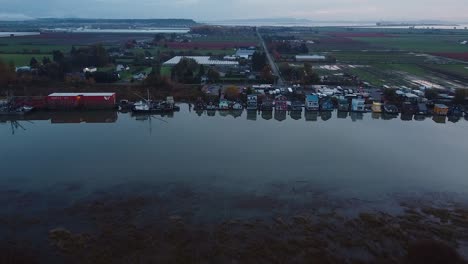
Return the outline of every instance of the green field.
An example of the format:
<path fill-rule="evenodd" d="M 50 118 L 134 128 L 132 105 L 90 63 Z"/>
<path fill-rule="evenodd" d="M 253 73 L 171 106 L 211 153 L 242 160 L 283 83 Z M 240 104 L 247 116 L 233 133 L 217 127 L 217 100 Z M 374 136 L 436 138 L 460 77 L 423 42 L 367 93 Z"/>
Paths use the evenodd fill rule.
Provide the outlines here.
<path fill-rule="evenodd" d="M 363 37 L 353 38 L 352 39 L 370 44 L 372 48 L 388 49 L 397 50 L 417 52 L 425 52 L 429 53 L 434 52 L 468 52 L 468 46 L 458 43 L 464 38 L 460 36 L 446 35 L 436 35 L 426 36 L 428 35 L 406 36 L 401 35 L 396 37 L 361 38 Z"/>
<path fill-rule="evenodd" d="M 52 55 L 42 54 L 0 54 L 0 59 L 7 63 L 13 62 L 14 63 L 16 67 L 23 66 L 28 66 L 30 65 L 30 61 L 32 57 L 35 57 L 38 62 L 42 62 L 43 57 L 49 57 L 47 58 L 52 59 Z"/>
<path fill-rule="evenodd" d="M 160 72 L 161 76 L 163 76 L 170 77 L 171 75 L 171 71 L 172 67 L 166 66 L 162 66 Z"/>

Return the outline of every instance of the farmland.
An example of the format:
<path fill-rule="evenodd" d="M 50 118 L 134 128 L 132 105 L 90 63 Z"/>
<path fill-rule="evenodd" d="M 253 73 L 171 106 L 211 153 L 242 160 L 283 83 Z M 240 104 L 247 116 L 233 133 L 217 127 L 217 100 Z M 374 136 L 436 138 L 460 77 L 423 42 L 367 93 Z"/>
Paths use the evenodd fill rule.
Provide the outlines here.
<path fill-rule="evenodd" d="M 302 41 L 306 43 L 311 55 L 324 55 L 335 60 L 340 70 L 327 70 L 327 67 L 320 67 L 321 63 L 316 62 L 314 67 L 321 75 L 332 76 L 339 74 L 345 74 L 355 76 L 360 80 L 374 86 L 389 85 L 406 85 L 410 86 L 414 85 L 413 80 L 419 78 L 445 86 L 466 87 L 468 83 L 467 77 L 468 71 L 468 45 L 462 45 L 463 41 L 468 40 L 468 30 L 408 29 L 391 28 L 387 29 L 367 28 L 331 28 L 295 28 L 278 30 L 270 29 L 264 30 L 266 34 L 281 41 L 289 40 L 295 43 Z M 281 54 L 282 58 L 277 59 L 277 63 L 286 62 L 290 63 L 292 54 Z M 331 60 L 327 60 L 324 64 L 330 65 Z"/>

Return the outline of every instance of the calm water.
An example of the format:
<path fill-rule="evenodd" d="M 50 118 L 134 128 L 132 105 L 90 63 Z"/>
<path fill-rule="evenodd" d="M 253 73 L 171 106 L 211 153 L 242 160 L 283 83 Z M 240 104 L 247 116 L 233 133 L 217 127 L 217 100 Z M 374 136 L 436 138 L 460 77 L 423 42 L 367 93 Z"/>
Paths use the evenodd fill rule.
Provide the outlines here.
<path fill-rule="evenodd" d="M 3 205 L 0 217 L 37 217 L 46 219 L 36 234 L 58 226 L 87 226 L 75 218 L 70 218 L 63 210 L 84 201 L 134 196 L 155 197 L 164 203 L 164 215 L 185 215 L 196 221 L 215 221 L 230 217 L 242 218 L 267 217 L 278 213 L 291 214 L 314 207 L 341 206 L 327 201 L 366 201 L 368 206 L 382 210 L 392 203 L 395 196 L 415 196 L 429 194 L 455 195 L 462 198 L 468 189 L 467 164 L 468 144 L 467 137 L 468 121 L 462 118 L 456 122 L 427 118 L 421 121 L 403 121 L 401 117 L 390 119 L 368 113 L 337 116 L 337 112 L 320 115 L 296 116 L 287 114 L 281 115 L 218 113 L 198 114 L 182 104 L 182 110 L 172 116 L 155 117 L 150 120 L 125 113 L 106 112 L 88 113 L 37 113 L 29 117 L 34 121 L 19 121 L 19 125 L 8 122 L 0 122 L 0 201 Z M 142 219 L 156 213 L 149 208 L 141 214 Z M 32 230 L 23 235 L 30 236 Z"/>
<path fill-rule="evenodd" d="M 467 164 L 468 144 L 466 137 L 468 122 L 462 118 L 457 122 L 427 118 L 423 121 L 403 121 L 400 117 L 388 120 L 370 113 L 345 115 L 338 118 L 336 113 L 302 115 L 298 116 L 252 113 L 232 114 L 216 112 L 214 116 L 189 112 L 188 106 L 182 105 L 182 111 L 171 117 L 152 118 L 151 122 L 143 117 L 134 117 L 130 114 L 101 112 L 97 113 L 47 113 L 29 119 L 46 119 L 27 122 L 21 121 L 14 134 L 10 123 L 0 123 L 0 157 L 2 170 L 0 184 L 3 190 L 10 189 L 25 191 L 48 192 L 52 186 L 64 184 L 78 184 L 82 187 L 76 195 L 80 196 L 98 190 L 120 185 L 124 186 L 141 183 L 159 184 L 169 182 L 181 183 L 198 188 L 208 187 L 231 192 L 266 192 L 271 184 L 285 184 L 295 182 L 307 182 L 319 189 L 347 197 L 372 197 L 380 199 L 382 194 L 413 191 L 462 192 L 468 190 Z"/>

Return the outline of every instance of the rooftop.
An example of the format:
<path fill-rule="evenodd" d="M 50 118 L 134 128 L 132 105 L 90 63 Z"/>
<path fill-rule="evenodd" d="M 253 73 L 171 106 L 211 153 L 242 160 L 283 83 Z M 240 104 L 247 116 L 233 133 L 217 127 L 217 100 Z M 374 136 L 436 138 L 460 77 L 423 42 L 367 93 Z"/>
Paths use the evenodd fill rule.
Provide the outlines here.
<path fill-rule="evenodd" d="M 175 65 L 179 63 L 183 58 L 186 58 L 195 60 L 198 64 L 207 65 L 231 65 L 235 66 L 239 64 L 238 63 L 237 61 L 217 60 L 213 60 L 208 56 L 176 56 L 162 64 L 165 65 Z"/>

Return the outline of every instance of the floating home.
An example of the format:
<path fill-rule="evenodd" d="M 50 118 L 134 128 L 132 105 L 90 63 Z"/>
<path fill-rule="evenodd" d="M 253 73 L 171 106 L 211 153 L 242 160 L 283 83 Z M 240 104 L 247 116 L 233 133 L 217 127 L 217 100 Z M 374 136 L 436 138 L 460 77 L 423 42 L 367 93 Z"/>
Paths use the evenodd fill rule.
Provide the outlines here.
<path fill-rule="evenodd" d="M 382 103 L 378 102 L 373 102 L 372 108 L 372 112 L 375 113 L 382 113 Z"/>
<path fill-rule="evenodd" d="M 319 111 L 319 99 L 318 95 L 314 94 L 310 95 L 307 95 L 306 98 L 305 107 L 307 111 Z"/>
<path fill-rule="evenodd" d="M 428 109 L 425 103 L 419 103 L 417 107 L 417 111 L 416 114 L 421 115 L 427 115 L 429 113 L 428 110 Z"/>
<path fill-rule="evenodd" d="M 263 100 L 261 106 L 261 110 L 264 111 L 272 111 L 274 106 L 273 101 L 271 99 L 267 98 Z"/>
<path fill-rule="evenodd" d="M 413 103 L 409 102 L 403 102 L 401 110 L 402 114 L 415 114 L 417 110 L 415 105 Z"/>
<path fill-rule="evenodd" d="M 303 108 L 302 103 L 301 101 L 293 101 L 291 105 L 291 111 L 298 112 L 302 112 Z"/>
<path fill-rule="evenodd" d="M 330 98 L 329 99 L 328 97 L 323 99 L 320 105 L 320 110 L 323 111 L 333 111 L 334 107 L 333 103 Z"/>
<path fill-rule="evenodd" d="M 449 109 L 446 105 L 442 104 L 435 104 L 434 109 L 434 115 L 445 116 L 449 115 L 448 114 Z"/>
<path fill-rule="evenodd" d="M 224 99 L 223 99 L 221 100 L 220 101 L 218 107 L 219 110 L 229 110 L 229 101 Z"/>
<path fill-rule="evenodd" d="M 348 112 L 349 110 L 349 101 L 343 97 L 338 100 L 338 111 L 341 112 Z"/>
<path fill-rule="evenodd" d="M 275 97 L 275 110 L 278 111 L 286 111 L 288 110 L 287 97 L 282 95 L 279 95 Z"/>
<path fill-rule="evenodd" d="M 257 110 L 258 106 L 258 99 L 257 95 L 247 95 L 247 110 Z"/>
<path fill-rule="evenodd" d="M 350 109 L 354 112 L 365 112 L 365 100 L 363 99 L 352 99 L 352 109 Z"/>
<path fill-rule="evenodd" d="M 47 108 L 55 110 L 60 109 L 89 109 L 87 110 L 96 109 L 111 109 L 116 108 L 116 93 L 53 93 L 47 96 Z"/>

